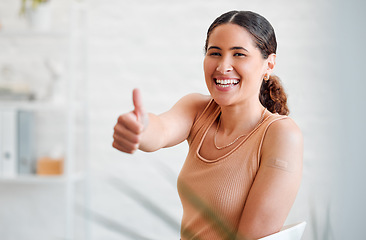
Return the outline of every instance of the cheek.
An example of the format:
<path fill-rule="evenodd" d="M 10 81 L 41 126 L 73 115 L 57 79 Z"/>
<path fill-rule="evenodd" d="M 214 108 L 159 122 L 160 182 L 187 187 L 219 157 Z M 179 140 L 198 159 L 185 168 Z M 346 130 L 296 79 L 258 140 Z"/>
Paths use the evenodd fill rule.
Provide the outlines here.
<path fill-rule="evenodd" d="M 215 70 L 216 69 L 214 61 L 210 60 L 212 59 L 205 58 L 204 61 L 203 65 L 204 69 L 205 76 L 210 76 Z"/>
<path fill-rule="evenodd" d="M 212 75 L 214 72 L 213 68 L 214 69 L 215 69 L 213 65 L 213 61 L 209 59 L 205 58 L 203 63 L 203 67 L 205 80 L 206 85 L 210 91 L 212 84 Z"/>
<path fill-rule="evenodd" d="M 262 67 L 258 64 L 256 64 L 252 62 L 246 62 L 244 63 L 238 64 L 235 69 L 238 73 L 240 75 L 242 75 L 242 77 L 252 78 L 256 78 L 261 75 L 262 69 Z"/>

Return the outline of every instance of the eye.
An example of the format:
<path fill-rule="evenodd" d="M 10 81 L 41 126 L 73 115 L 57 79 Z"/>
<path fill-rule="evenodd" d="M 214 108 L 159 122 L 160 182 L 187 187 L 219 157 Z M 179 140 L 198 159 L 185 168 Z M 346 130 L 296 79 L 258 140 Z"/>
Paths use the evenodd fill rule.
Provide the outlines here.
<path fill-rule="evenodd" d="M 247 56 L 246 55 L 242 53 L 235 53 L 234 56 L 243 57 Z"/>
<path fill-rule="evenodd" d="M 217 52 L 213 52 L 209 53 L 209 56 L 221 56 L 221 54 Z"/>

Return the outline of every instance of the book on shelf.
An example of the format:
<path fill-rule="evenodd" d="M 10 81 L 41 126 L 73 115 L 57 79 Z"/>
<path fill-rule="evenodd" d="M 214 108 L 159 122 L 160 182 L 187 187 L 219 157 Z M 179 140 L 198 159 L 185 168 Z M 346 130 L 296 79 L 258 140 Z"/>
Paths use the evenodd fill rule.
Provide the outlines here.
<path fill-rule="evenodd" d="M 17 111 L 13 109 L 7 109 L 0 112 L 1 123 L 0 128 L 1 138 L 0 151 L 1 155 L 0 159 L 1 163 L 1 177 L 13 177 L 17 175 Z"/>
<path fill-rule="evenodd" d="M 20 174 L 31 174 L 35 173 L 34 134 L 34 113 L 30 111 L 19 110 L 15 109 L 1 109 L 0 112 L 0 177 L 14 177 Z"/>
<path fill-rule="evenodd" d="M 36 166 L 34 148 L 35 150 L 35 143 L 34 138 L 35 134 L 34 129 L 35 124 L 34 119 L 34 113 L 31 111 L 26 111 L 22 110 L 18 112 L 18 120 L 17 122 L 18 126 L 17 130 L 18 130 L 17 136 L 18 135 L 17 147 L 18 155 L 18 174 L 34 174 Z"/>

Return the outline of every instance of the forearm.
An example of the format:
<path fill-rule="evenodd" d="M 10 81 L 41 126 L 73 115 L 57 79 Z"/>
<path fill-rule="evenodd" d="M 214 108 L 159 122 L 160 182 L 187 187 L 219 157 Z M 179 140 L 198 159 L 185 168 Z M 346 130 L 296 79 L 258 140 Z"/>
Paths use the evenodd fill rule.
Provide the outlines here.
<path fill-rule="evenodd" d="M 151 152 L 156 151 L 166 146 L 166 140 L 164 124 L 160 117 L 154 114 L 150 113 L 148 115 L 148 122 L 145 129 L 142 131 L 140 142 L 139 149 L 146 152 Z"/>
<path fill-rule="evenodd" d="M 206 106 L 210 98 L 199 94 L 190 94 L 179 100 L 171 109 L 164 113 L 157 115 L 151 113 L 147 114 L 142 114 L 140 119 L 144 126 L 144 128 L 140 134 L 139 132 L 138 149 L 147 152 L 151 152 L 156 151 L 162 148 L 174 146 L 186 140 L 189 134 L 197 113 Z M 149 120 L 145 121 L 144 122 L 144 117 Z"/>

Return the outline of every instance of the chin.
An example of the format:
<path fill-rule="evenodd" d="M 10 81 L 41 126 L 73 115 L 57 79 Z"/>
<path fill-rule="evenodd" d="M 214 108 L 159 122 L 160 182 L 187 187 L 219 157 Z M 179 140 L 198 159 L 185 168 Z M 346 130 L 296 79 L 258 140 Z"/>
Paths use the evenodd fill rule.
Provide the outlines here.
<path fill-rule="evenodd" d="M 211 96 L 218 105 L 222 107 L 233 105 L 235 102 L 231 97 L 227 97 L 214 95 L 211 95 Z"/>

